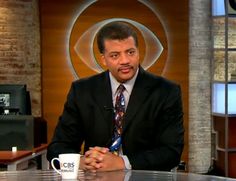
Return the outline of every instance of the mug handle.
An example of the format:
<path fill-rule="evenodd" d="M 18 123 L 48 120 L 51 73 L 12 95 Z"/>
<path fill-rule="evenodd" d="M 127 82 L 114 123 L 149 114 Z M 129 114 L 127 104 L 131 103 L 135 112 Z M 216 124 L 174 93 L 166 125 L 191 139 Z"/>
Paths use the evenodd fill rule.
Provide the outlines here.
<path fill-rule="evenodd" d="M 51 161 L 51 165 L 54 170 L 61 175 L 61 173 L 54 165 L 54 161 L 57 160 L 60 164 L 60 162 L 59 158 L 53 158 Z"/>

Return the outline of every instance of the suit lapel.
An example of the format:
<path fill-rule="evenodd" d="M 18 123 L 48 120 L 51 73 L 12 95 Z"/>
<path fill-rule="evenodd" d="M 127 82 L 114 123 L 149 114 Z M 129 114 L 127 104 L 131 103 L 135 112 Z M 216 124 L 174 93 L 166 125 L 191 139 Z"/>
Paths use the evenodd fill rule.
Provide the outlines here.
<path fill-rule="evenodd" d="M 113 112 L 112 95 L 110 83 L 109 74 L 107 70 L 106 72 L 102 74 L 102 75 L 98 80 L 97 78 L 97 82 L 94 86 L 94 92 L 95 96 L 94 97 L 95 101 L 100 109 L 104 117 L 105 122 L 109 125 L 109 126 L 112 131 L 112 124 Z"/>
<path fill-rule="evenodd" d="M 146 77 L 145 74 L 146 74 L 144 70 L 140 67 L 140 71 L 135 82 L 129 101 L 125 116 L 123 128 L 123 132 L 125 132 L 125 131 L 131 122 L 132 122 L 133 118 L 137 113 L 139 111 L 142 109 L 143 102 L 144 102 L 149 93 L 150 88 L 151 86 L 148 82 L 148 80 L 144 77 Z"/>

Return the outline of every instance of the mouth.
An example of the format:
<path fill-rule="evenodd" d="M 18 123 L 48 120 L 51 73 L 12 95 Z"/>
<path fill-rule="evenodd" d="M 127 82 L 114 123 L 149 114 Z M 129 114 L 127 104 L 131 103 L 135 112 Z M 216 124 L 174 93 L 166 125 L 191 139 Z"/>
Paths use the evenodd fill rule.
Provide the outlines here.
<path fill-rule="evenodd" d="M 134 68 L 131 66 L 123 66 L 125 67 L 120 67 L 118 70 L 119 72 L 124 73 L 128 73 Z"/>

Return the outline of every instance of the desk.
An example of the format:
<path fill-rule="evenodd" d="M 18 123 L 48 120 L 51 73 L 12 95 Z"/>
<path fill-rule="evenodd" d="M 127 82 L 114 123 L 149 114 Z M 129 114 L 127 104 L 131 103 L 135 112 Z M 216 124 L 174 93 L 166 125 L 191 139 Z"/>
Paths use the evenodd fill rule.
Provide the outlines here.
<path fill-rule="evenodd" d="M 43 170 L 45 170 L 49 168 L 49 166 L 48 162 L 46 158 L 47 148 L 47 144 L 42 144 L 42 145 L 38 147 L 33 149 L 34 150 L 18 151 L 14 152 L 10 151 L 0 151 L 0 164 L 7 165 L 7 170 L 10 171 L 14 171 L 23 169 L 27 168 L 28 164 L 28 161 L 34 158 L 39 157 L 40 157 L 41 161 L 41 166 Z"/>
<path fill-rule="evenodd" d="M 192 174 L 190 173 L 168 172 L 148 171 L 135 170 L 131 171 L 117 171 L 113 172 L 91 173 L 84 173 L 83 171 L 79 171 L 79 175 L 78 180 L 82 181 L 89 180 L 93 180 L 106 181 L 110 180 L 119 181 L 236 181 L 236 179 L 227 178 L 214 176 L 204 175 Z M 55 172 L 52 170 L 37 170 L 35 171 L 12 171 L 0 172 L 0 180 L 7 181 L 17 181 L 21 180 L 23 181 L 28 180 L 32 181 L 36 180 L 51 181 L 60 181 L 61 179 L 60 175 Z"/>

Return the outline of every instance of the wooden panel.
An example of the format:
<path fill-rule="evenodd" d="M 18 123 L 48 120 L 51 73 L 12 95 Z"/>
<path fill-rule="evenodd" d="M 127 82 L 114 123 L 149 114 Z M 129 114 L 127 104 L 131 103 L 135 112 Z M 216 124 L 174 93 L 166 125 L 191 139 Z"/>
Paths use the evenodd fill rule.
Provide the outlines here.
<path fill-rule="evenodd" d="M 62 112 L 63 106 L 71 81 L 75 80 L 73 65 L 79 77 L 84 77 L 96 73 L 84 65 L 78 58 L 72 48 L 76 42 L 78 37 L 91 26 L 99 21 L 111 18 L 129 18 L 144 25 L 154 33 L 159 39 L 163 45 L 164 51 L 157 63 L 148 69 L 149 71 L 177 82 L 181 85 L 183 96 L 184 107 L 185 147 L 182 159 L 187 162 L 188 158 L 188 69 L 188 27 L 189 29 L 188 18 L 189 12 L 188 0 L 178 1 L 168 1 L 156 0 L 149 1 L 152 5 L 149 7 L 136 0 L 116 0 L 112 1 L 108 0 L 101 0 L 93 4 L 87 8 L 79 15 L 78 13 L 85 4 L 92 1 L 84 1 L 72 0 L 68 1 L 60 0 L 40 0 L 40 9 L 42 44 L 42 74 L 43 116 L 48 122 L 48 138 L 50 141 L 59 116 Z M 142 58 L 145 53 L 145 48 L 140 46 Z M 144 40 L 140 38 L 141 44 Z"/>
<path fill-rule="evenodd" d="M 236 149 L 236 117 L 230 117 L 229 120 L 229 137 L 228 135 L 229 140 L 228 145 L 229 143 L 229 148 L 233 148 Z"/>
<path fill-rule="evenodd" d="M 226 123 L 226 118 L 221 116 L 213 116 L 214 124 L 214 129 L 217 133 L 218 137 L 218 142 L 215 144 L 221 148 L 226 148 L 225 140 L 225 136 L 228 134 L 228 138 L 227 145 L 228 143 L 228 148 L 236 149 L 236 117 L 229 117 L 228 120 L 228 128 L 225 127 Z M 227 131 L 228 129 L 228 132 Z"/>
<path fill-rule="evenodd" d="M 221 148 L 225 148 L 225 117 L 215 116 L 213 116 L 213 121 L 214 119 L 213 125 L 214 123 L 214 129 L 217 133 L 217 137 L 219 139 L 215 141 L 219 141 L 216 144 L 217 146 Z"/>
<path fill-rule="evenodd" d="M 224 151 L 219 151 L 218 149 L 217 154 L 217 159 L 215 163 L 216 169 L 215 167 L 216 174 L 217 172 L 217 175 L 221 176 L 225 176 L 226 174 L 226 170 L 225 166 L 229 167 L 228 168 L 228 177 L 230 177 L 235 178 L 236 176 L 236 171 L 235 167 L 236 159 L 236 153 L 235 151 L 230 152 L 229 151 L 226 155 L 226 152 Z M 224 164 L 226 163 L 225 161 L 226 157 L 227 159 L 228 161 L 227 160 L 228 164 L 226 165 Z M 227 156 L 227 154 L 228 154 L 228 159 Z"/>
<path fill-rule="evenodd" d="M 217 159 L 215 163 L 216 167 L 216 169 L 215 167 L 217 175 L 221 176 L 225 176 L 225 166 L 224 168 L 225 162 L 225 152 L 219 151 L 217 151 Z"/>
<path fill-rule="evenodd" d="M 229 177 L 236 178 L 236 165 L 235 167 L 236 159 L 236 152 L 233 152 L 229 153 L 228 159 L 229 161 L 228 168 L 229 166 Z"/>
<path fill-rule="evenodd" d="M 217 150 L 217 159 L 216 157 L 215 164 L 215 169 L 217 173 L 218 174 L 223 176 L 236 177 L 236 171 L 235 167 L 236 157 L 236 129 L 236 117 L 228 117 L 228 125 L 227 127 L 226 117 L 223 117 L 223 115 L 221 116 L 213 116 L 214 130 L 215 130 L 217 134 L 216 147 L 217 149 L 219 148 L 223 150 Z M 226 137 L 227 135 L 227 139 L 226 141 Z"/>

